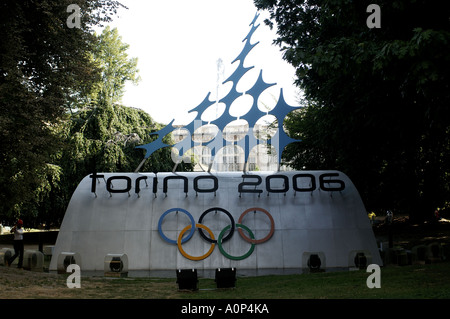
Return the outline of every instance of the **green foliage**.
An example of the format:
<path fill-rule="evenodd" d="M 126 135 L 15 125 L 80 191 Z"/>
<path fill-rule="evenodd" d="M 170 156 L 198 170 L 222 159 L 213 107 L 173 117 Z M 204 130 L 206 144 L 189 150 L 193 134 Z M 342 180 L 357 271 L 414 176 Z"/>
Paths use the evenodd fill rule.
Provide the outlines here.
<path fill-rule="evenodd" d="M 123 106 L 119 104 L 126 80 L 137 83 L 138 79 L 137 61 L 133 58 L 128 58 L 127 52 L 128 46 L 122 42 L 117 30 L 107 27 L 98 37 L 98 41 L 90 56 L 94 64 L 98 66 L 102 77 L 93 84 L 89 95 L 82 99 L 86 104 L 78 103 L 78 109 L 70 113 L 61 128 L 61 137 L 64 145 L 56 161 L 61 169 L 62 173 L 59 185 L 53 189 L 49 196 L 53 196 L 51 202 L 62 205 L 50 207 L 45 207 L 40 211 L 39 216 L 48 220 L 60 222 L 70 198 L 79 183 L 85 176 L 94 172 L 133 172 L 144 157 L 145 150 L 135 148 L 136 146 L 148 143 L 156 138 L 149 134 L 162 128 L 160 124 L 155 123 L 149 115 L 141 110 Z M 150 160 L 145 163 L 141 169 L 147 171 L 168 171 L 172 169 L 169 149 L 164 149 L 155 153 Z M 170 135 L 164 140 L 167 144 L 171 144 Z"/>
<path fill-rule="evenodd" d="M 371 1 L 330 0 L 324 1 L 278 0 L 255 0 L 256 7 L 270 11 L 269 25 L 276 25 L 278 37 L 274 42 L 284 51 L 284 58 L 297 68 L 297 84 L 304 90 L 306 101 L 304 110 L 293 114 L 286 124 L 291 134 L 302 138 L 303 142 L 290 145 L 285 153 L 284 159 L 294 159 L 293 166 L 297 168 L 342 170 L 354 181 L 369 209 L 374 210 L 388 207 L 409 212 L 414 217 L 430 217 L 434 209 L 449 202 L 450 116 L 449 112 L 450 96 L 448 73 L 450 69 L 450 38 L 449 7 L 445 2 L 416 0 L 378 1 L 381 11 L 381 28 L 369 29 L 365 23 L 369 13 L 365 11 Z"/>
<path fill-rule="evenodd" d="M 72 194 L 81 179 L 94 171 L 112 172 L 134 171 L 144 157 L 144 150 L 134 148 L 139 144 L 146 144 L 156 137 L 148 134 L 160 129 L 160 125 L 154 122 L 149 115 L 140 110 L 121 106 L 120 101 L 126 81 L 139 82 L 137 59 L 127 57 L 128 45 L 122 42 L 117 30 L 108 27 L 99 35 L 94 34 L 92 28 L 110 20 L 122 5 L 116 1 L 102 0 L 72 1 L 48 0 L 30 1 L 9 1 L 0 3 L 0 204 L 0 221 L 11 221 L 17 217 L 25 218 L 27 227 L 43 222 L 59 225 Z M 172 169 L 169 148 L 154 154 L 141 169 L 148 171 L 166 171 Z M 80 28 L 70 28 L 65 24 L 69 14 L 66 10 L 69 4 L 79 4 L 82 14 Z M 188 164 L 181 169 L 191 169 Z"/>
<path fill-rule="evenodd" d="M 101 75 L 101 80 L 97 94 L 100 95 L 98 99 L 110 104 L 115 103 L 120 101 L 124 92 L 124 85 L 126 81 L 130 81 L 136 85 L 140 79 L 138 75 L 137 62 L 137 58 L 128 58 L 127 52 L 129 45 L 123 42 L 116 28 L 112 29 L 108 26 L 103 31 L 93 51 L 92 57 L 98 67 L 102 70 Z"/>
<path fill-rule="evenodd" d="M 56 129 L 65 116 L 66 106 L 76 101 L 78 95 L 84 95 L 88 93 L 93 83 L 99 75 L 98 70 L 87 55 L 92 49 L 95 38 L 90 31 L 91 27 L 110 20 L 110 14 L 114 13 L 120 5 L 115 1 L 96 0 L 80 1 L 43 0 L 39 1 L 23 0 L 25 1 L 2 1 L 0 7 L 0 211 L 3 216 L 10 217 L 21 214 L 22 207 L 34 205 L 41 200 L 42 190 L 48 190 L 48 178 L 58 180 L 59 170 L 49 169 L 52 158 L 61 145 Z M 66 7 L 73 3 L 79 4 L 83 13 L 80 28 L 69 29 L 66 24 L 67 15 Z"/>
<path fill-rule="evenodd" d="M 135 146 L 151 142 L 153 138 L 150 133 L 161 128 L 159 124 L 155 123 L 149 115 L 141 110 L 117 105 L 83 109 L 72 116 L 66 128 L 66 144 L 63 159 L 65 165 L 64 174 L 77 174 L 79 178 L 73 181 L 76 185 L 86 175 L 94 171 L 109 172 L 127 172 L 134 171 L 144 156 L 145 151 L 141 149 L 136 149 Z M 142 168 L 147 171 L 154 171 L 167 170 L 173 168 L 154 161 L 148 161 Z M 157 154 L 167 159 L 170 159 L 170 151 L 166 150 L 165 154 Z"/>

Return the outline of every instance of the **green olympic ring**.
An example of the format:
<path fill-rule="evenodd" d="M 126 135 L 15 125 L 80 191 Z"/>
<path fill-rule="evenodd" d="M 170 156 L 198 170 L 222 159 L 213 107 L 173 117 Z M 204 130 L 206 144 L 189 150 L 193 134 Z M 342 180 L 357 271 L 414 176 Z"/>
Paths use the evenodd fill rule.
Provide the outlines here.
<path fill-rule="evenodd" d="M 255 245 L 255 243 L 251 243 L 251 246 L 248 252 L 241 256 L 233 256 L 229 254 L 223 249 L 222 244 L 222 238 L 227 230 L 230 229 L 231 225 L 228 225 L 223 229 L 219 235 L 217 242 L 217 244 L 221 253 L 226 257 L 232 260 L 242 260 L 248 257 L 253 253 Z M 250 229 L 246 226 L 241 224 L 235 224 L 236 228 L 241 228 L 247 231 L 252 239 L 254 240 L 255 239 L 254 235 Z"/>

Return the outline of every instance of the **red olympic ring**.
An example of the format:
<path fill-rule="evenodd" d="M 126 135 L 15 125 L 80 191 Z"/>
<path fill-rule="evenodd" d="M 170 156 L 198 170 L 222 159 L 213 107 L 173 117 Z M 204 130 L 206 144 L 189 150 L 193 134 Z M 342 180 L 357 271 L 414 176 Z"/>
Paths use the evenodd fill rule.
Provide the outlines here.
<path fill-rule="evenodd" d="M 252 211 L 256 212 L 257 211 L 263 212 L 270 219 L 271 227 L 268 235 L 265 237 L 261 239 L 252 239 L 247 236 L 240 227 L 238 231 L 242 238 L 246 241 L 253 244 L 259 244 L 268 241 L 272 236 L 274 232 L 274 222 L 273 218 L 270 213 L 266 210 L 261 208 L 255 207 L 248 209 L 241 214 L 237 223 L 241 225 L 243 219 L 246 214 Z"/>

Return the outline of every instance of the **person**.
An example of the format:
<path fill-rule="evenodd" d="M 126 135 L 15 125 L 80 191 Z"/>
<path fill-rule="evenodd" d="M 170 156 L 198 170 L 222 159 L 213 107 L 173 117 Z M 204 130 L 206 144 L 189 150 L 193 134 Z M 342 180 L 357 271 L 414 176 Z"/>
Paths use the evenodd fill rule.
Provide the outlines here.
<path fill-rule="evenodd" d="M 23 221 L 19 219 L 16 224 L 11 230 L 10 233 L 14 232 L 14 249 L 15 253 L 8 261 L 8 266 L 10 266 L 15 259 L 15 258 L 19 257 L 18 264 L 18 268 L 22 268 L 24 251 L 23 234 Z"/>
<path fill-rule="evenodd" d="M 369 218 L 372 225 L 374 224 L 376 215 L 374 212 L 370 212 L 368 215 Z"/>
<path fill-rule="evenodd" d="M 441 220 L 441 218 L 439 214 L 439 212 L 440 208 L 437 208 L 434 213 L 435 219 L 437 221 Z"/>
<path fill-rule="evenodd" d="M 386 218 L 387 222 L 389 225 L 392 224 L 393 220 L 393 214 L 391 210 L 387 210 L 386 214 Z"/>

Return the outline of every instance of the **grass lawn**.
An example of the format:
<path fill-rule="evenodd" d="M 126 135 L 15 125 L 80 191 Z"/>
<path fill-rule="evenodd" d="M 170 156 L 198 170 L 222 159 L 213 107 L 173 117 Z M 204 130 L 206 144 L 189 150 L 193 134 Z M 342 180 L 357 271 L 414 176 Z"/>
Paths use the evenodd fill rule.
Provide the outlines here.
<path fill-rule="evenodd" d="M 301 299 L 352 299 L 356 300 L 391 299 L 450 299 L 450 259 L 445 261 L 431 264 L 402 266 L 390 265 L 381 268 L 381 288 L 368 288 L 366 284 L 367 279 L 371 274 L 364 270 L 317 273 L 306 273 L 298 275 L 288 275 L 249 277 L 239 277 L 239 270 L 235 289 L 217 289 L 214 279 L 199 278 L 198 291 L 179 291 L 175 278 L 131 278 L 90 277 L 81 275 L 81 288 L 68 289 L 66 285 L 68 274 L 59 275 L 52 273 L 19 270 L 12 266 L 8 267 L 0 266 L 0 299 L 7 299 L 11 301 L 15 299 L 75 299 L 79 300 L 96 299 L 165 299 L 186 302 L 190 300 L 206 300 L 229 299 L 238 301 L 245 299 L 290 299 L 292 303 Z M 415 245 L 437 242 L 450 244 L 450 223 L 435 225 L 427 225 L 420 227 L 403 222 L 394 223 L 394 245 L 410 249 Z M 376 227 L 375 234 L 378 239 L 387 238 L 386 228 Z"/>
<path fill-rule="evenodd" d="M 81 277 L 81 288 L 68 289 L 66 283 L 68 274 L 61 275 L 21 270 L 11 267 L 0 267 L 0 299 L 30 298 L 57 299 L 65 298 L 78 299 L 238 299 L 390 299 L 423 299 L 450 298 L 450 262 L 441 262 L 436 264 L 401 266 L 389 266 L 381 268 L 381 288 L 368 288 L 365 281 L 371 275 L 364 270 L 320 273 L 308 273 L 296 275 L 263 276 L 255 277 L 237 277 L 236 288 L 228 289 L 216 289 L 214 279 L 199 278 L 198 291 L 179 291 L 175 278 L 120 278 L 98 277 Z"/>

